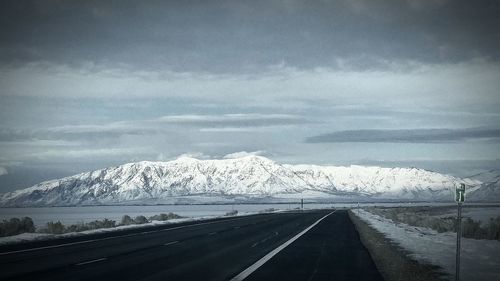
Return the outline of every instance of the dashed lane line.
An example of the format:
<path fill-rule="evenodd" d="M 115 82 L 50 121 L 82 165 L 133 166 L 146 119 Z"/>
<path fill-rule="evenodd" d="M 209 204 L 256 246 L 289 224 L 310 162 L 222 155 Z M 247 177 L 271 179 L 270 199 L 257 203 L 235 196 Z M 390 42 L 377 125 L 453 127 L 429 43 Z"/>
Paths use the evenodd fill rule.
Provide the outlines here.
<path fill-rule="evenodd" d="M 259 241 L 254 243 L 251 247 L 253 248 L 256 247 L 256 246 L 266 242 L 267 241 L 272 238 L 279 235 L 279 233 L 278 232 L 274 232 L 273 235 L 271 235 Z"/>
<path fill-rule="evenodd" d="M 174 241 L 166 243 L 165 242 L 164 246 L 167 246 L 179 243 L 181 241 Z"/>
<path fill-rule="evenodd" d="M 108 259 L 106 258 L 99 258 L 101 259 L 97 259 L 84 262 L 78 263 L 75 265 L 80 266 L 85 265 L 98 262 L 103 261 Z"/>

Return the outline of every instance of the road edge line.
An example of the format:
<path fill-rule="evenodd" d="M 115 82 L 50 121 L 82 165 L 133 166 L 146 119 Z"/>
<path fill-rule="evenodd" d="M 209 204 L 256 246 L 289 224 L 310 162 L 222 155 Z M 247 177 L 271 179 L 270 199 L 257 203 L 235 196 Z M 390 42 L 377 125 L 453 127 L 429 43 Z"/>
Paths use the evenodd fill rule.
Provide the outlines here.
<path fill-rule="evenodd" d="M 229 281 L 242 281 L 273 257 L 285 248 L 303 235 L 315 226 L 324 219 L 335 212 L 335 210 L 319 219 L 314 223 L 287 241 L 276 248 L 270 252 L 253 264 L 231 279 Z"/>

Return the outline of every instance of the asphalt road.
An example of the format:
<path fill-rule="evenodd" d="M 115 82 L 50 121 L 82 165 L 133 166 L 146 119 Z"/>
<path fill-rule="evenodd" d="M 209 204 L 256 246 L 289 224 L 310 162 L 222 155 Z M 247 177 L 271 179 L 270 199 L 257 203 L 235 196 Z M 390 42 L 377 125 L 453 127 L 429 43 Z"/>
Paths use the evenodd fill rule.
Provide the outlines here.
<path fill-rule="evenodd" d="M 377 281 L 383 279 L 374 264 L 369 254 L 360 241 L 359 236 L 347 213 L 343 211 L 334 213 L 327 217 L 323 221 L 299 238 L 292 244 L 284 249 L 250 275 L 245 280 L 251 281 L 262 280 L 306 280 L 310 281 L 331 280 L 366 280 Z"/>
<path fill-rule="evenodd" d="M 370 257 L 362 245 L 356 232 L 345 211 L 320 210 L 304 212 L 265 214 L 167 226 L 153 227 L 53 241 L 32 243 L 18 246 L 0 247 L 0 280 L 187 280 L 230 280 L 274 250 L 281 247 L 288 242 L 288 246 L 283 249 L 248 276 L 245 280 L 381 280 Z M 300 237 L 296 236 L 322 218 L 325 218 Z M 289 240 L 295 237 L 295 241 L 291 244 Z"/>

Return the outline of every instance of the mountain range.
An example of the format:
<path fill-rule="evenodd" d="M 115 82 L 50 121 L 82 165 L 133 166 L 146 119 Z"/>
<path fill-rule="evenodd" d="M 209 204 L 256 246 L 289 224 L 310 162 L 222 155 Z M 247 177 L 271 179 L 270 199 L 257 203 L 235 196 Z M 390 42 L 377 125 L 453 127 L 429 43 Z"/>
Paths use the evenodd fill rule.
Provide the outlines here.
<path fill-rule="evenodd" d="M 499 172 L 495 170 L 463 179 L 417 168 L 389 168 L 369 166 L 346 166 L 291 165 L 281 164 L 261 156 L 246 156 L 242 158 L 214 160 L 203 160 L 187 157 L 183 157 L 167 162 L 151 162 L 147 161 L 125 164 L 40 183 L 34 186 L 0 195 L 0 206 L 6 207 L 98 205 L 117 204 L 155 204 L 251 202 L 283 202 L 304 198 L 315 201 L 379 201 L 383 200 L 408 201 L 453 201 L 454 186 L 463 183 L 467 184 L 467 200 L 480 201 L 500 201 Z"/>

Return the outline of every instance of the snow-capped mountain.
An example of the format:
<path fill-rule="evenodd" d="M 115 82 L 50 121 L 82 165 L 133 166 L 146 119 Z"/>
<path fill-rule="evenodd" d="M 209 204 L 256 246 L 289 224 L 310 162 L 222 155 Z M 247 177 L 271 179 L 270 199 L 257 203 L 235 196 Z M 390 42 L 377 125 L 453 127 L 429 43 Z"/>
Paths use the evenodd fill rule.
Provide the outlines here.
<path fill-rule="evenodd" d="M 463 181 L 472 186 L 477 186 L 469 190 L 470 194 L 476 191 L 482 182 L 472 178 L 463 180 L 455 177 L 415 168 L 391 168 L 356 166 L 345 167 L 306 165 L 283 165 L 261 156 L 247 156 L 241 158 L 217 160 L 201 160 L 185 157 L 170 162 L 143 162 L 131 163 L 76 175 L 60 179 L 43 182 L 34 186 L 2 195 L 0 199 L 0 206 L 36 206 L 59 205 L 104 204 L 116 204 L 129 202 L 170 203 L 207 201 L 212 202 L 222 202 L 226 200 L 252 200 L 262 198 L 347 198 L 425 200 L 452 200 L 453 186 Z"/>
<path fill-rule="evenodd" d="M 492 201 L 500 199 L 500 170 L 496 170 L 494 169 L 468 177 L 468 179 L 481 182 L 480 186 L 468 195 L 476 200 L 488 201 Z"/>

